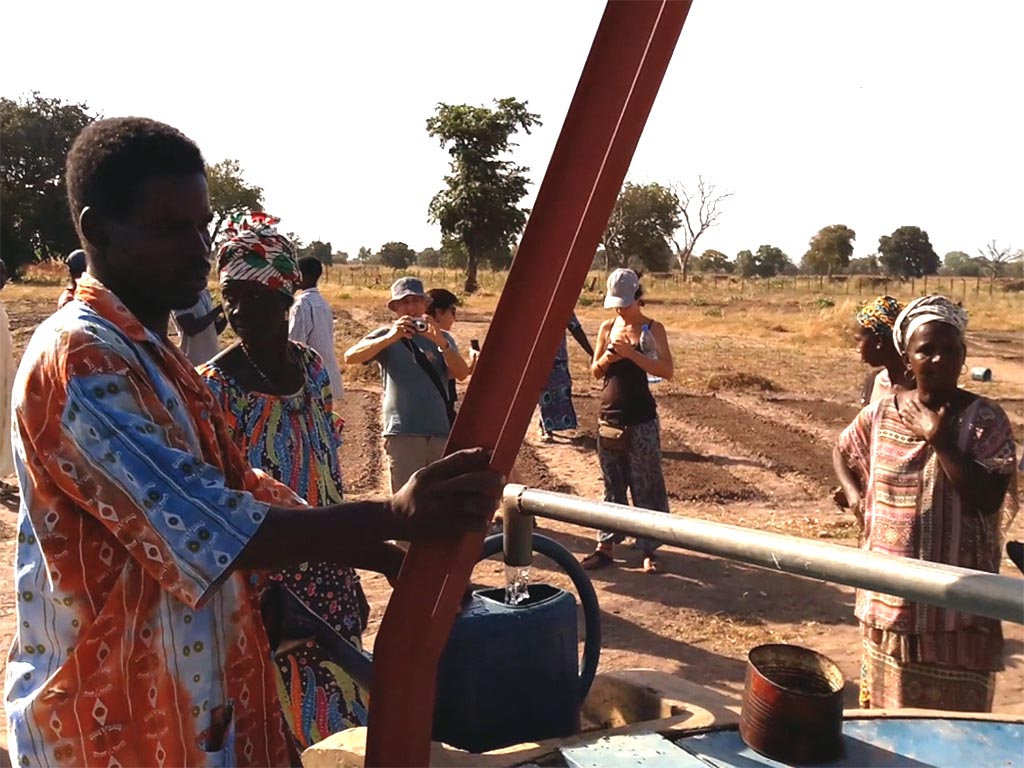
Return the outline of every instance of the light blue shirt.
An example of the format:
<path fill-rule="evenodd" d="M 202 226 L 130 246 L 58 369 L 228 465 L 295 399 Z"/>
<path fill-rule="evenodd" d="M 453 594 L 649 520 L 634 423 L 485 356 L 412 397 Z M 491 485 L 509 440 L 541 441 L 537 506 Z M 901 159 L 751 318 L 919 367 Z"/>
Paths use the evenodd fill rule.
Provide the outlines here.
<path fill-rule="evenodd" d="M 445 401 L 429 375 L 420 365 L 406 341 L 396 341 L 376 355 L 372 360 L 380 365 L 382 375 L 383 395 L 382 409 L 383 431 L 384 436 L 405 435 L 447 437 L 450 428 Z M 447 383 L 450 375 L 441 350 L 430 339 L 417 335 L 408 341 L 421 351 L 437 372 L 438 379 L 447 390 Z M 385 326 L 368 333 L 365 339 L 377 339 L 387 334 L 391 327 Z M 441 331 L 449 344 L 456 350 L 454 339 L 447 332 Z"/>

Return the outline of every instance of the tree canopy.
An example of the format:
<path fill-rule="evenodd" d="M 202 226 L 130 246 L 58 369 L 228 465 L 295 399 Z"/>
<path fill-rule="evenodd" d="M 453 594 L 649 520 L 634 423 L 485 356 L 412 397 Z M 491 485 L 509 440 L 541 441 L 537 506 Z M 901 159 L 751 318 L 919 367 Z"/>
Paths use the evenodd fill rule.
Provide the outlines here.
<path fill-rule="evenodd" d="M 541 124 L 539 116 L 528 111 L 526 102 L 506 98 L 495 100 L 493 109 L 483 106 L 438 104 L 434 115 L 426 120 L 427 133 L 447 149 L 450 156 L 450 174 L 444 177 L 446 186 L 433 197 L 428 210 L 429 221 L 439 224 L 444 236 L 457 239 L 466 247 L 466 293 L 477 291 L 477 270 L 480 260 L 487 260 L 498 266 L 506 266 L 510 260 L 510 246 L 525 224 L 527 211 L 517 206 L 526 194 L 528 168 L 517 165 L 504 157 L 515 145 L 511 137 L 520 130 L 530 133 L 531 128 Z"/>
<path fill-rule="evenodd" d="M 669 270 L 672 259 L 672 250 L 669 244 L 673 234 L 681 225 L 680 201 L 673 190 L 656 182 L 642 185 L 627 182 L 620 191 L 602 239 L 607 269 L 629 266 L 640 266 L 648 271 L 661 272 Z"/>
<path fill-rule="evenodd" d="M 416 252 L 405 243 L 403 242 L 392 241 L 384 244 L 379 250 L 377 255 L 381 264 L 390 267 L 398 269 L 403 269 L 416 262 Z"/>
<path fill-rule="evenodd" d="M 416 254 L 416 264 L 423 267 L 437 267 L 441 265 L 441 251 L 432 247 L 428 247 L 423 249 Z"/>
<path fill-rule="evenodd" d="M 940 273 L 946 275 L 966 277 L 976 277 L 982 275 L 982 267 L 976 260 L 963 251 L 952 251 L 945 254 L 943 258 L 943 265 Z"/>
<path fill-rule="evenodd" d="M 17 275 L 25 265 L 44 258 L 62 258 L 80 245 L 69 211 L 64 174 L 67 153 L 78 133 L 98 116 L 90 114 L 88 105 L 70 103 L 33 93 L 19 101 L 0 97 L 0 124 L 3 128 L 3 149 L 0 161 L 0 252 L 10 275 Z"/>
<path fill-rule="evenodd" d="M 262 210 L 263 202 L 263 189 L 245 182 L 240 164 L 237 160 L 226 159 L 207 167 L 207 179 L 210 201 L 214 216 L 214 227 L 211 239 L 215 242 L 225 222 L 233 218 L 238 218 L 252 211 Z"/>
<path fill-rule="evenodd" d="M 813 274 L 826 274 L 830 277 L 836 272 L 847 268 L 854 250 L 853 243 L 856 236 L 855 231 L 843 224 L 834 224 L 825 227 L 818 231 L 809 242 L 809 248 L 802 258 L 802 267 L 804 271 Z"/>
<path fill-rule="evenodd" d="M 850 275 L 877 275 L 879 272 L 878 254 L 870 254 L 866 257 L 854 258 L 850 260 L 847 270 Z"/>
<path fill-rule="evenodd" d="M 315 240 L 305 246 L 297 249 L 297 254 L 299 258 L 308 257 L 313 257 L 325 265 L 329 265 L 333 264 L 335 255 L 330 242 L 324 242 L 319 240 Z"/>
<path fill-rule="evenodd" d="M 925 231 L 915 226 L 901 226 L 890 235 L 880 237 L 878 250 L 881 265 L 888 274 L 903 277 L 917 277 L 936 274 L 939 267 L 939 258 L 933 248 Z"/>
<path fill-rule="evenodd" d="M 726 254 L 716 250 L 708 249 L 703 252 L 700 256 L 695 258 L 693 262 L 693 266 L 697 271 L 707 273 L 732 273 L 737 265 L 730 260 Z"/>
<path fill-rule="evenodd" d="M 737 254 L 736 265 L 737 272 L 743 277 L 758 277 L 769 278 L 781 274 L 790 274 L 796 272 L 796 268 L 787 255 L 777 247 L 765 244 L 760 246 L 755 254 L 748 250 L 741 251 Z"/>

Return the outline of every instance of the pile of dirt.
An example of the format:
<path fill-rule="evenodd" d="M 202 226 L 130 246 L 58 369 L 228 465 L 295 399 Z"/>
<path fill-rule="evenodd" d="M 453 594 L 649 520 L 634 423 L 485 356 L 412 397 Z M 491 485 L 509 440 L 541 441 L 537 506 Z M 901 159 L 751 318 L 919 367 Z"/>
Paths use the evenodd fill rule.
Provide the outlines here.
<path fill-rule="evenodd" d="M 706 386 L 709 391 L 730 390 L 750 390 L 770 392 L 777 392 L 782 390 L 776 383 L 764 376 L 744 372 L 713 374 L 708 380 Z"/>

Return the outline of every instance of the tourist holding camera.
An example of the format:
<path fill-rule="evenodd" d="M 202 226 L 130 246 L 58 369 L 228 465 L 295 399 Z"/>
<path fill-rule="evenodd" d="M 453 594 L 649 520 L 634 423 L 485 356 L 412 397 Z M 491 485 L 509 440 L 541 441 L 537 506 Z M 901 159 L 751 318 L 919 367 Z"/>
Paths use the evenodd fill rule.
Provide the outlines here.
<path fill-rule="evenodd" d="M 451 335 L 441 329 L 427 313 L 430 300 L 418 278 L 408 276 L 398 279 L 391 287 L 391 297 L 387 305 L 396 318 L 390 325 L 375 329 L 345 352 L 344 359 L 347 364 L 368 364 L 375 361 L 381 368 L 383 387 L 382 415 L 385 446 L 389 461 L 392 488 L 397 490 L 417 470 L 440 458 L 454 418 L 454 409 L 448 388 L 449 377 L 462 378 L 468 371 Z"/>

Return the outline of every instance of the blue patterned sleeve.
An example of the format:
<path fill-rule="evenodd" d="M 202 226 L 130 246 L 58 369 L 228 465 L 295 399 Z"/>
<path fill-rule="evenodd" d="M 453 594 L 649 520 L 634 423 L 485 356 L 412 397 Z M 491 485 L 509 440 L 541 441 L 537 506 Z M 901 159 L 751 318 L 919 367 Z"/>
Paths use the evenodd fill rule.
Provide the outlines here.
<path fill-rule="evenodd" d="M 78 499 L 80 505 L 109 529 L 141 566 L 182 602 L 194 607 L 201 605 L 230 572 L 231 565 L 261 526 L 269 506 L 255 499 L 251 493 L 229 489 L 222 471 L 181 448 L 168 436 L 173 426 L 152 416 L 146 390 L 132 377 L 123 373 L 99 373 L 69 378 L 65 407 L 61 415 L 63 440 L 59 469 L 67 475 L 60 479 Z"/>

